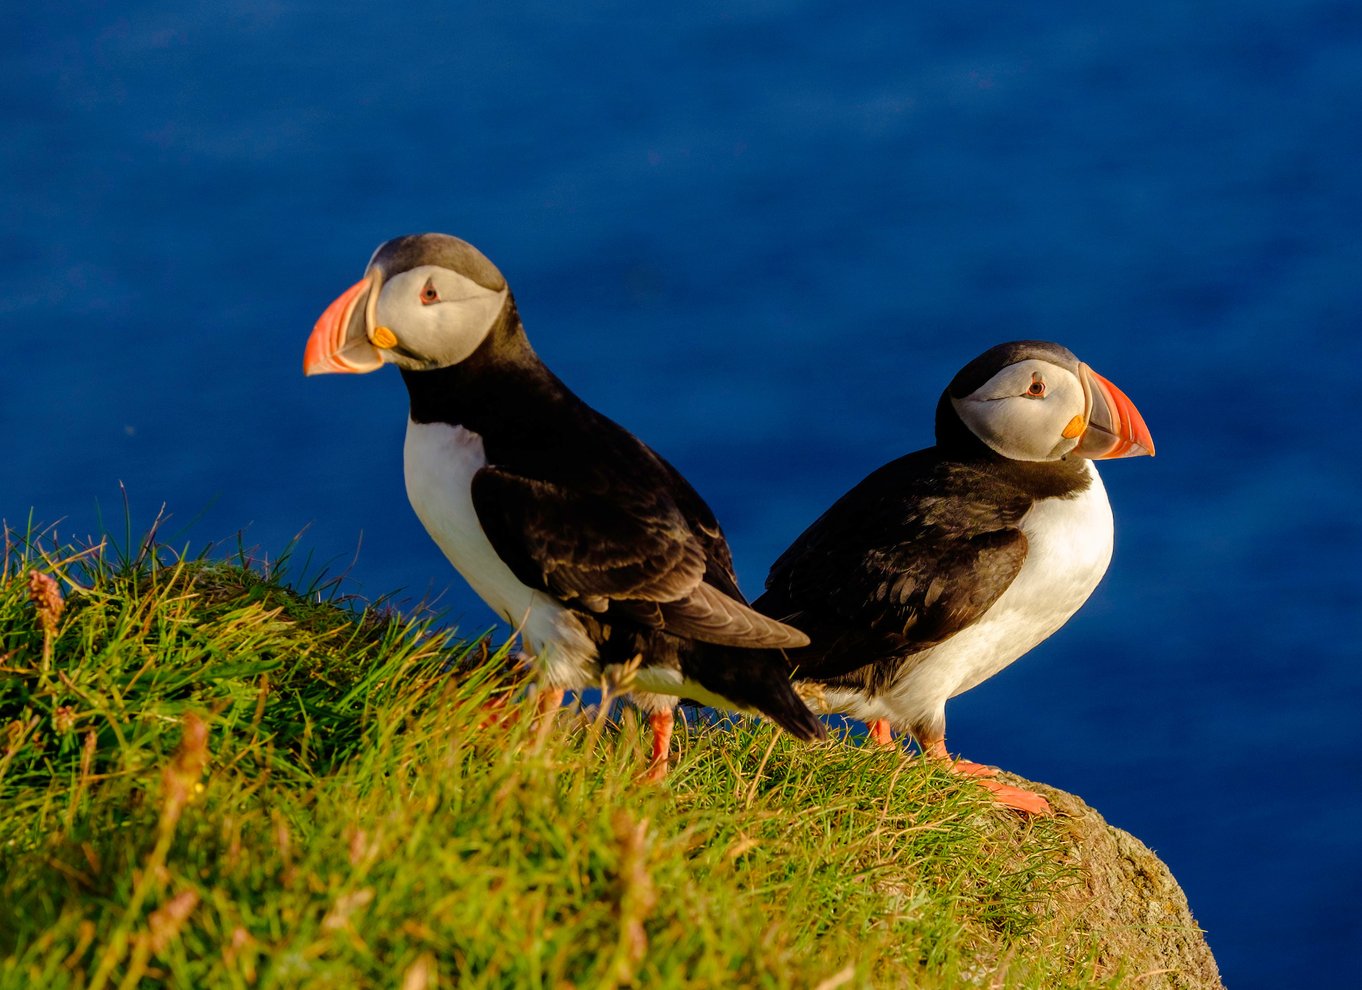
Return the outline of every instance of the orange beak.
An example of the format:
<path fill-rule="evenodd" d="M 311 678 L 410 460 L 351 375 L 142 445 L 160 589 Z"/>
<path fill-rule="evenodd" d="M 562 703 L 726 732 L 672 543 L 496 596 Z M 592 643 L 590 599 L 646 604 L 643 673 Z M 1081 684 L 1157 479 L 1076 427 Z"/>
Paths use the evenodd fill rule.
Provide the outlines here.
<path fill-rule="evenodd" d="M 1155 454 L 1154 443 L 1143 418 L 1129 398 L 1118 388 L 1083 363 L 1080 367 L 1080 377 L 1088 400 L 1087 425 L 1074 452 L 1081 456 L 1092 459 L 1105 459 Z"/>
<path fill-rule="evenodd" d="M 306 345 L 303 370 L 306 376 L 327 373 L 366 373 L 381 367 L 383 363 L 379 350 L 369 341 L 367 333 L 368 305 L 375 284 L 372 277 L 367 277 L 348 289 L 328 306 L 316 323 Z"/>

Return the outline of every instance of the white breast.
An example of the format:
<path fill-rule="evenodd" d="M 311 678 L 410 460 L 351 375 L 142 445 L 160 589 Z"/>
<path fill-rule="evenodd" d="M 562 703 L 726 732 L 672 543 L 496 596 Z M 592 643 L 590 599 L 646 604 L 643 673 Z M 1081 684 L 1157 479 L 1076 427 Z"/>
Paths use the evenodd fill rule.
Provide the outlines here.
<path fill-rule="evenodd" d="M 1114 533 L 1112 515 L 1103 484 L 1092 462 L 1085 462 L 1092 480 L 1088 489 L 1076 498 L 1037 501 L 1020 523 L 1028 542 L 1028 554 L 1015 580 L 979 620 L 921 658 L 877 703 L 859 699 L 858 710 L 871 703 L 876 711 L 868 717 L 886 717 L 897 723 L 926 719 L 944 710 L 945 701 L 994 675 L 1058 630 L 1085 602 L 1105 574 L 1111 558 Z"/>
<path fill-rule="evenodd" d="M 481 528 L 471 497 L 472 476 L 487 463 L 482 436 L 463 428 L 442 424 L 419 424 L 409 420 L 404 449 L 404 471 L 408 499 L 430 536 L 473 590 L 496 612 L 523 636 L 527 650 L 534 654 L 550 687 L 579 688 L 597 677 L 596 648 L 575 616 L 553 598 L 520 582 L 497 554 Z"/>

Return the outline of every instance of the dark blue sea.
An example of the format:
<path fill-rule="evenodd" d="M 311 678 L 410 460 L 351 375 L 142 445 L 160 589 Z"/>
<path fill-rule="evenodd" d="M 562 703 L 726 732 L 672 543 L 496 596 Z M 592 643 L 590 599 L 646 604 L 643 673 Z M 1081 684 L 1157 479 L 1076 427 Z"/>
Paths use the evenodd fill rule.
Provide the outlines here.
<path fill-rule="evenodd" d="M 406 395 L 395 373 L 303 379 L 302 346 L 320 310 L 360 276 L 372 248 L 393 235 L 435 229 L 470 239 L 507 274 L 536 350 L 584 398 L 644 438 L 692 479 L 726 526 L 745 590 L 755 595 L 774 556 L 834 499 L 878 464 L 929 443 L 935 398 L 961 364 L 995 342 L 1033 336 L 1061 341 L 1132 396 L 1157 439 L 1158 457 L 1102 465 L 1117 518 L 1117 552 L 1106 583 L 1064 631 L 948 709 L 951 748 L 1075 792 L 1158 851 L 1182 882 L 1231 988 L 1342 986 L 1362 938 L 1362 678 L 1359 484 L 1362 480 L 1362 6 L 1352 1 L 857 5 L 825 0 L 665 5 L 545 2 L 349 4 L 246 0 L 199 4 L 121 2 L 14 5 L 0 39 L 0 426 L 0 516 L 21 527 L 31 516 L 74 538 L 124 526 L 123 485 L 138 528 L 168 506 L 162 536 L 186 545 L 243 543 L 271 560 L 291 544 L 361 598 L 433 599 L 469 634 L 494 622 L 429 542 L 406 503 L 400 466 Z"/>

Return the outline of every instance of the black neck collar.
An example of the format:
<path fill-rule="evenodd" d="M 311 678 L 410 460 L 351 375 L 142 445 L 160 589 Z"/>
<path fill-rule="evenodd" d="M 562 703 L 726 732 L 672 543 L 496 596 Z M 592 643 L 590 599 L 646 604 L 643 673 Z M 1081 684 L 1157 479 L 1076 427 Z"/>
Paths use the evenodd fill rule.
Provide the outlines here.
<path fill-rule="evenodd" d="M 549 415 L 551 406 L 573 398 L 569 390 L 544 365 L 531 348 L 512 297 L 508 301 L 488 335 L 471 356 L 456 365 L 439 369 L 401 372 L 409 394 L 411 419 L 418 423 L 446 423 L 484 434 L 493 422 L 517 421 L 534 415 Z"/>
<path fill-rule="evenodd" d="M 1092 482 L 1082 458 L 1071 454 L 1057 461 L 1023 461 L 1007 458 L 995 451 L 975 435 L 961 420 L 948 392 L 943 392 L 936 411 L 936 448 L 945 459 L 972 466 L 1038 498 L 1074 496 L 1087 489 Z"/>

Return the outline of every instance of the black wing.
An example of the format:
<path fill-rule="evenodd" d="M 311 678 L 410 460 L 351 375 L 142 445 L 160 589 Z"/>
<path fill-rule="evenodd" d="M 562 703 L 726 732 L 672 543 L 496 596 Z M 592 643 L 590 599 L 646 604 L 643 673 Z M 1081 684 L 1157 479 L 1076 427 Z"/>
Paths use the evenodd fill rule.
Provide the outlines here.
<path fill-rule="evenodd" d="M 904 457 L 874 472 L 831 507 L 773 564 L 757 608 L 810 634 L 812 645 L 791 655 L 802 675 L 822 680 L 884 659 L 905 657 L 939 643 L 978 620 L 1014 580 L 1026 556 L 1027 542 L 1018 525 L 1031 500 L 979 471 L 939 459 L 931 449 Z"/>
<path fill-rule="evenodd" d="M 591 464 L 554 459 L 540 462 L 540 477 L 514 463 L 487 465 L 473 478 L 472 499 L 480 522 L 494 549 L 520 581 L 577 606 L 610 617 L 625 617 L 650 627 L 710 643 L 746 647 L 794 647 L 808 642 L 804 635 L 747 607 L 733 579 L 730 553 L 713 514 L 674 470 L 631 435 L 602 419 Z"/>

